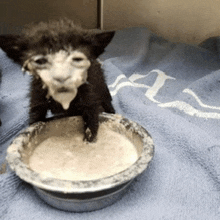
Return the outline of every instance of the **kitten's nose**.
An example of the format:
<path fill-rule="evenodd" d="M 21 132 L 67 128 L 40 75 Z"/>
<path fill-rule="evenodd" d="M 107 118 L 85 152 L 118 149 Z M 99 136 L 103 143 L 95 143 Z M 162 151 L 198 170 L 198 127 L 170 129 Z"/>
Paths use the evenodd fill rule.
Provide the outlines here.
<path fill-rule="evenodd" d="M 71 77 L 69 76 L 58 76 L 60 77 L 57 76 L 52 78 L 54 79 L 54 80 L 60 83 L 64 83 L 66 81 Z"/>

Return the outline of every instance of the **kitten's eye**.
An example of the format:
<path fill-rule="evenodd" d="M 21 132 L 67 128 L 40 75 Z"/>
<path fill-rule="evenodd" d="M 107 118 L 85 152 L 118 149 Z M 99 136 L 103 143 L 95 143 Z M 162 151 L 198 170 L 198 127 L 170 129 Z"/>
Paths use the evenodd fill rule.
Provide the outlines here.
<path fill-rule="evenodd" d="M 72 59 L 73 61 L 78 62 L 83 61 L 83 58 L 80 57 L 76 57 Z"/>
<path fill-rule="evenodd" d="M 39 65 L 43 65 L 47 63 L 49 61 L 45 58 L 40 58 L 36 60 L 35 59 L 35 63 L 37 63 Z"/>

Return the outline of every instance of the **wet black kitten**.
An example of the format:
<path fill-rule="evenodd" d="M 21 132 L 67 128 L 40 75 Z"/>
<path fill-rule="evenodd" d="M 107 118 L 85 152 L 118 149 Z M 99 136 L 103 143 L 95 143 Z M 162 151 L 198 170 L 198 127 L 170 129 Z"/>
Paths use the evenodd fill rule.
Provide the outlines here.
<path fill-rule="evenodd" d="M 22 65 L 24 71 L 29 72 L 33 77 L 30 88 L 30 108 L 29 112 L 30 120 L 30 124 L 39 121 L 45 121 L 48 109 L 54 114 L 58 114 L 64 116 L 81 115 L 85 123 L 85 131 L 88 129 L 91 132 L 85 132 L 85 136 L 86 140 L 93 141 L 97 135 L 98 125 L 98 117 L 99 113 L 104 111 L 110 113 L 115 113 L 114 109 L 111 103 L 111 97 L 105 81 L 102 69 L 100 64 L 96 59 L 104 50 L 114 36 L 114 32 L 103 32 L 91 30 L 85 30 L 78 26 L 68 19 L 64 19 L 58 21 L 42 22 L 38 24 L 27 27 L 21 35 L 4 35 L 0 36 L 0 46 L 7 54 L 11 58 L 16 62 Z"/>

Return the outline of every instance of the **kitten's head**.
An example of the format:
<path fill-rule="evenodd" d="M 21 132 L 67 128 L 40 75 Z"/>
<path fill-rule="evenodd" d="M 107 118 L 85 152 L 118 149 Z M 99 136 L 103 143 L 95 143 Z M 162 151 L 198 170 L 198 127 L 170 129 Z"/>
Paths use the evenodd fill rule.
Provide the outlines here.
<path fill-rule="evenodd" d="M 42 79 L 43 88 L 48 89 L 48 97 L 51 96 L 62 105 L 64 109 L 68 109 L 71 101 L 76 97 L 78 87 L 87 82 L 87 72 L 91 64 L 104 50 L 114 36 L 114 32 L 103 32 L 91 30 L 85 30 L 80 27 L 75 25 L 71 20 L 63 19 L 58 21 L 42 22 L 36 25 L 33 25 L 26 27 L 21 35 L 8 35 L 0 36 L 0 46 L 8 55 L 11 58 L 22 65 L 23 69 L 38 78 Z"/>

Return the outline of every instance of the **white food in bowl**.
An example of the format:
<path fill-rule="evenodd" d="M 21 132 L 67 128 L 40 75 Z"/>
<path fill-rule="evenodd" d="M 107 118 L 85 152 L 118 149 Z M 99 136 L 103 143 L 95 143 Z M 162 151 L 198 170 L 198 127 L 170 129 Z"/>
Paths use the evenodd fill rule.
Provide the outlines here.
<path fill-rule="evenodd" d="M 84 133 L 78 130 L 71 134 L 64 134 L 61 136 L 53 136 L 46 139 L 37 146 L 30 157 L 29 161 L 29 165 L 32 170 L 38 173 L 41 173 L 50 177 L 59 179 L 76 181 L 85 180 L 91 180 L 98 179 L 113 175 L 124 170 L 136 162 L 138 158 L 138 154 L 135 146 L 124 136 L 111 130 L 104 123 L 100 125 L 97 137 L 97 141 L 94 143 L 88 143 L 83 141 Z"/>

